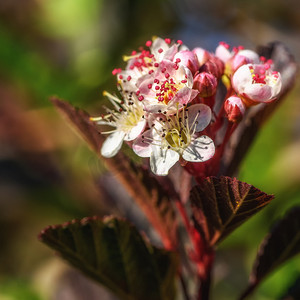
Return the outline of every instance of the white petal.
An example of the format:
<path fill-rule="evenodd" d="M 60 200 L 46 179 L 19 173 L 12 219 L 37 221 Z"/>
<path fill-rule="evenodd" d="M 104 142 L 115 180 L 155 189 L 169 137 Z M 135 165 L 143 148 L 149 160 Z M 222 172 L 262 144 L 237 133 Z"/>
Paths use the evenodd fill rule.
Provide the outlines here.
<path fill-rule="evenodd" d="M 244 92 L 245 95 L 252 100 L 259 102 L 264 102 L 270 100 L 272 97 L 272 88 L 266 84 L 254 83 L 255 84 L 248 85 L 245 87 Z"/>
<path fill-rule="evenodd" d="M 146 124 L 146 120 L 144 119 L 142 119 L 142 120 L 138 122 L 136 126 L 134 127 L 127 133 L 126 134 L 124 138 L 125 141 L 131 141 L 135 139 L 141 134 L 144 129 Z"/>
<path fill-rule="evenodd" d="M 248 65 L 243 65 L 239 68 L 237 70 L 234 74 L 232 78 L 232 83 L 233 87 L 237 93 L 242 94 L 244 91 L 245 87 L 252 84 L 252 75 L 250 71 L 249 66 L 253 66 L 250 64 L 246 64 Z"/>
<path fill-rule="evenodd" d="M 187 111 L 188 117 L 188 124 L 191 129 L 195 128 L 195 132 L 197 132 L 201 131 L 207 127 L 210 124 L 211 120 L 211 110 L 207 105 L 203 104 L 194 104 L 188 108 L 188 113 Z"/>
<path fill-rule="evenodd" d="M 151 131 L 153 130 L 148 130 L 144 132 L 142 136 L 139 136 L 133 144 L 132 148 L 133 150 L 138 156 L 143 157 L 150 157 L 152 152 L 152 147 L 153 147 L 151 143 L 152 139 L 152 136 Z"/>
<path fill-rule="evenodd" d="M 104 142 L 101 149 L 101 155 L 108 158 L 111 157 L 112 157 L 117 154 L 117 153 L 120 149 L 122 145 L 125 134 L 123 131 L 116 131 L 108 136 Z"/>
<path fill-rule="evenodd" d="M 277 97 L 281 90 L 282 84 L 281 76 L 279 72 L 277 75 L 279 77 L 275 78 L 273 74 L 272 79 L 270 83 L 269 83 L 272 88 L 272 98 L 275 97 Z"/>
<path fill-rule="evenodd" d="M 222 60 L 225 63 L 231 58 L 233 54 L 226 48 L 225 49 L 224 45 L 220 45 L 216 48 L 215 55 L 215 56 Z"/>
<path fill-rule="evenodd" d="M 156 38 L 153 42 L 153 43 L 150 49 L 152 54 L 154 54 L 155 58 L 159 61 L 161 61 L 162 60 L 164 56 L 166 51 L 169 49 L 169 45 L 164 40 L 160 38 Z M 161 53 L 157 50 L 162 49 L 163 51 Z"/>
<path fill-rule="evenodd" d="M 183 159 L 187 161 L 194 162 L 203 162 L 209 160 L 214 155 L 215 151 L 215 147 L 212 139 L 211 139 L 207 136 L 202 136 L 191 142 L 191 143 L 184 151 L 182 155 Z"/>
<path fill-rule="evenodd" d="M 238 54 L 239 55 L 243 56 L 250 60 L 251 63 L 255 64 L 259 64 L 260 60 L 259 55 L 255 52 L 251 50 L 247 49 L 246 49 L 239 51 Z"/>
<path fill-rule="evenodd" d="M 157 175 L 163 176 L 167 175 L 169 170 L 179 159 L 179 154 L 176 152 L 170 149 L 164 148 L 162 149 L 161 147 L 157 146 L 153 146 L 153 152 L 151 153 L 150 160 L 150 165 L 152 172 L 156 174 Z"/>

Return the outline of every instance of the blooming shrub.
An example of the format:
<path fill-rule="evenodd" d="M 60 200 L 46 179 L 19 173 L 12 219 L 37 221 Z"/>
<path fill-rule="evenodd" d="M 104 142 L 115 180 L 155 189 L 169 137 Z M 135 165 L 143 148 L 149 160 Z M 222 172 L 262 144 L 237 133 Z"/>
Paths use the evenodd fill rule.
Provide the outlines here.
<path fill-rule="evenodd" d="M 291 87 L 295 76 L 296 67 L 292 57 L 282 44 L 274 43 L 255 52 L 239 46 L 230 50 L 230 46 L 222 41 L 213 54 L 199 47 L 190 50 L 179 41 L 173 42 L 169 39 L 156 38 L 124 58 L 127 63 L 126 69 L 117 68 L 112 71 L 117 80 L 118 94 L 105 93 L 113 108 L 105 108 L 106 113 L 98 117 L 91 117 L 86 113 L 57 98 L 51 99 L 55 106 L 62 112 L 81 134 L 96 153 L 105 161 L 108 168 L 124 186 L 160 237 L 161 247 L 155 246 L 130 223 L 118 217 L 91 217 L 45 228 L 40 235 L 40 239 L 58 252 L 74 266 L 115 293 L 121 300 L 170 300 L 179 299 L 179 285 L 174 282 L 179 281 L 183 299 L 210 299 L 211 272 L 218 244 L 245 221 L 268 204 L 274 197 L 263 192 L 251 185 L 230 177 L 237 172 L 240 163 L 261 126 Z M 239 299 L 247 297 L 269 273 L 286 260 L 300 251 L 300 207 L 293 209 L 279 222 L 261 244 L 248 285 Z M 142 166 L 137 164 L 120 151 L 124 141 L 143 162 Z"/>

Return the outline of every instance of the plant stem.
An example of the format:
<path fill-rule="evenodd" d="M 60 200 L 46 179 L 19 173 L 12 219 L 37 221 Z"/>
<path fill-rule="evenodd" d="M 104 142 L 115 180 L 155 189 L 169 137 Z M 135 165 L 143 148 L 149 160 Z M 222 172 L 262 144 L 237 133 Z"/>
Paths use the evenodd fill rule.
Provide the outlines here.
<path fill-rule="evenodd" d="M 209 299 L 209 295 L 211 282 L 211 270 L 208 270 L 208 271 L 205 277 L 200 279 L 200 283 L 198 291 L 197 300 L 207 300 Z"/>
<path fill-rule="evenodd" d="M 185 300 L 190 300 L 190 299 L 186 285 L 183 277 L 181 273 L 179 276 L 179 277 L 182 288 L 182 291 L 185 298 Z"/>

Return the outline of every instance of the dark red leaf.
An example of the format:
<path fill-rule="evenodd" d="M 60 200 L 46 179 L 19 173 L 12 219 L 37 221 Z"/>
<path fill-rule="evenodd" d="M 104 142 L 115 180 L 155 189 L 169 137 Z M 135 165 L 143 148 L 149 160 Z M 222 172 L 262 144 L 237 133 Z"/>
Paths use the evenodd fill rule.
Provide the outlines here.
<path fill-rule="evenodd" d="M 191 202 L 194 222 L 196 227 L 210 245 L 214 245 L 225 238 L 230 233 L 250 217 L 260 210 L 271 201 L 274 197 L 263 192 L 253 186 L 243 182 L 239 181 L 235 178 L 222 176 L 220 177 L 209 177 L 204 180 L 202 184 L 194 187 L 191 192 Z"/>
<path fill-rule="evenodd" d="M 246 290 L 243 294 L 241 298 L 242 299 L 249 295 L 264 278 L 286 261 L 300 252 L 300 207 L 295 207 L 282 219 L 278 222 L 267 236 L 266 236 L 261 245 L 257 255 L 253 270 L 250 276 L 249 284 Z"/>
<path fill-rule="evenodd" d="M 111 217 L 104 218 L 103 220 L 97 217 L 80 219 L 62 225 L 50 226 L 43 230 L 39 235 L 40 240 L 55 250 L 65 259 L 75 267 L 79 269 L 88 276 L 107 287 L 122 299 L 129 300 L 138 300 L 142 299 L 149 300 L 167 300 L 175 298 L 175 287 L 174 282 L 177 268 L 175 253 L 160 249 L 154 247 L 144 240 L 135 227 L 126 221 Z"/>

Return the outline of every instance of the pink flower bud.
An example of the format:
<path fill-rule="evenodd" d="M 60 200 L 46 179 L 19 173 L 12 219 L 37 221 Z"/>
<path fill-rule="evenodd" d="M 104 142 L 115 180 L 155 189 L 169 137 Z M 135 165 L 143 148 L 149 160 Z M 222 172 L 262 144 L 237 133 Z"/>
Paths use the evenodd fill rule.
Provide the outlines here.
<path fill-rule="evenodd" d="M 196 56 L 198 60 L 199 66 L 200 67 L 205 63 L 207 62 L 210 57 L 210 53 L 204 49 L 199 47 L 196 48 L 191 51 L 196 55 Z"/>
<path fill-rule="evenodd" d="M 199 96 L 204 97 L 209 97 L 216 93 L 217 88 L 217 84 L 218 84 L 217 80 L 215 76 L 211 74 L 206 72 L 202 72 L 202 73 L 197 74 L 194 79 L 194 83 L 193 88 L 198 90 L 199 92 Z"/>
<path fill-rule="evenodd" d="M 211 56 L 209 60 L 201 67 L 199 71 L 201 72 L 205 72 L 210 73 L 216 77 L 217 79 L 221 77 L 223 75 L 224 71 L 224 63 L 218 58 L 214 56 Z"/>
<path fill-rule="evenodd" d="M 179 51 L 174 57 L 173 61 L 179 65 L 182 65 L 190 69 L 190 70 L 193 74 L 197 72 L 199 68 L 199 65 L 197 57 L 192 51 L 186 50 L 182 50 L 184 51 Z"/>
<path fill-rule="evenodd" d="M 228 120 L 232 122 L 239 122 L 242 118 L 245 112 L 246 107 L 245 106 L 241 98 L 240 98 L 236 96 L 230 96 L 224 103 L 224 108 L 227 114 Z"/>

